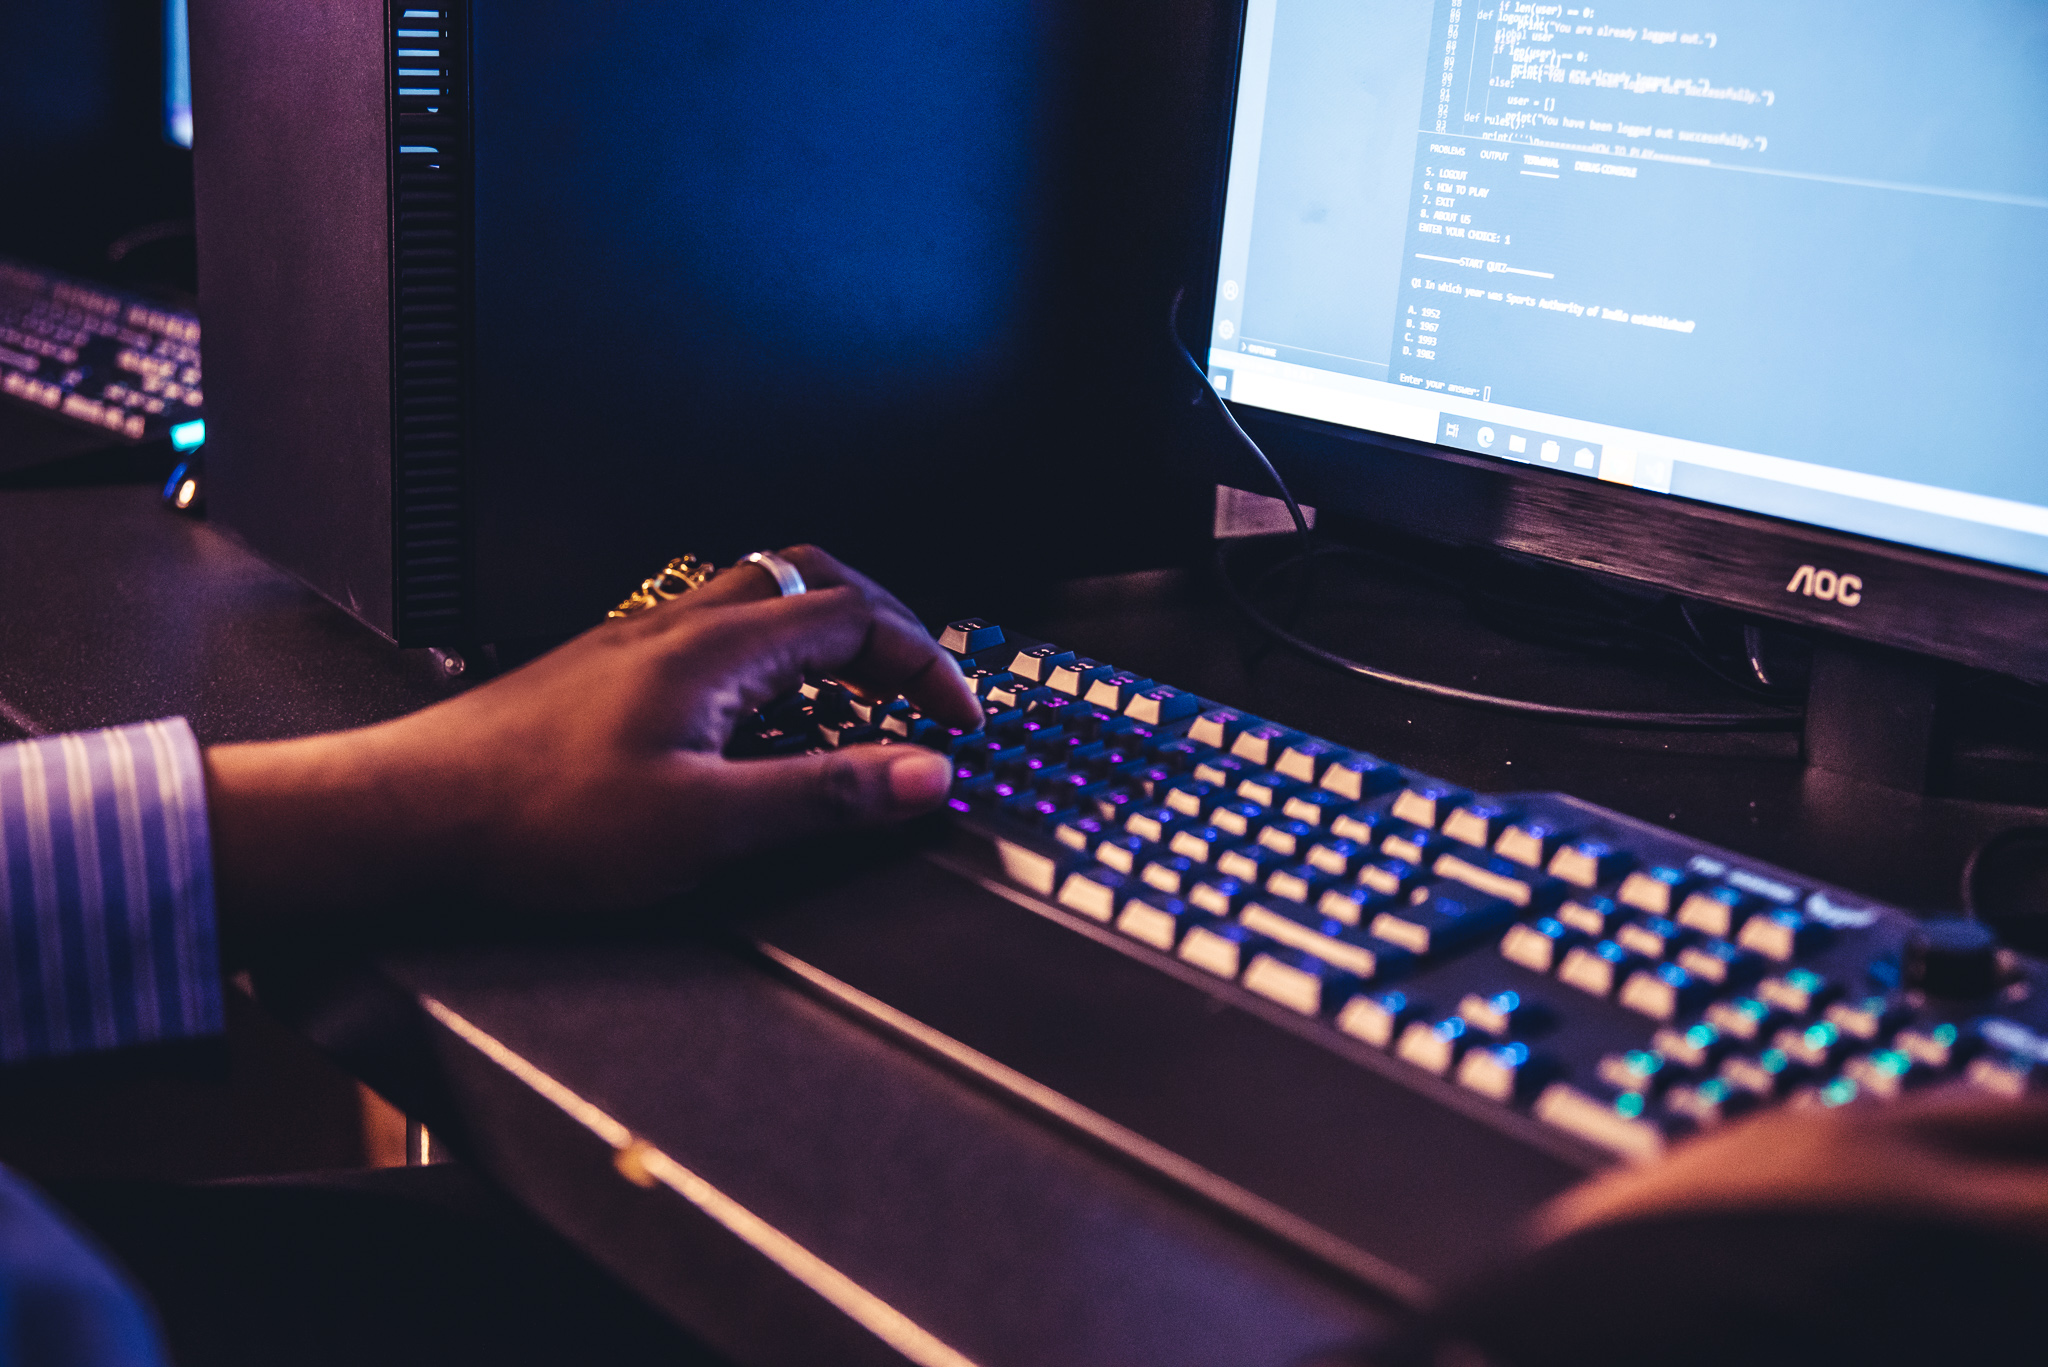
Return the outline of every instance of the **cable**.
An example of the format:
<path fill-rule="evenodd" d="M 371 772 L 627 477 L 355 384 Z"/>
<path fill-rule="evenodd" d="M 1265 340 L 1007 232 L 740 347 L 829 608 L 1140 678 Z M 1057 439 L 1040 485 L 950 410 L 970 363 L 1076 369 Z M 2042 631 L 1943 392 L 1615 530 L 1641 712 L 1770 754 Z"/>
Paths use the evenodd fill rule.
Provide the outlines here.
<path fill-rule="evenodd" d="M 1235 608 L 1261 633 L 1307 658 L 1382 685 L 1469 707 L 1588 726 L 1667 731 L 1764 731 L 1797 730 L 1803 723 L 1802 712 L 1705 713 L 1638 711 L 1562 706 L 1494 695 L 1409 677 L 1332 652 L 1300 637 L 1268 618 L 1238 589 L 1229 572 L 1227 542 L 1217 542 L 1215 565 L 1220 585 Z M 1244 450 L 1255 459 L 1287 507 L 1297 535 L 1307 542 L 1311 532 L 1297 501 L 1269 458 L 1239 423 L 1179 334 L 1177 322 L 1184 291 L 1176 291 L 1168 314 L 1169 332 L 1174 348 L 1199 378 L 1201 391 L 1208 396 Z M 1269 570 L 1260 583 L 1287 564 L 1326 553 L 1310 549 Z"/>

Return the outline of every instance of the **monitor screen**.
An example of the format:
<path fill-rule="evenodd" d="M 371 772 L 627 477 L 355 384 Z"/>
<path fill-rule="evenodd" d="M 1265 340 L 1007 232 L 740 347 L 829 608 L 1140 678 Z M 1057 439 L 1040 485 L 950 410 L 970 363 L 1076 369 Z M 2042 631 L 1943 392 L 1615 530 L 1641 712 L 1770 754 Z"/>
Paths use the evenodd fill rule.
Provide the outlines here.
<path fill-rule="evenodd" d="M 1751 0 L 1635 0 L 1580 6 L 1493 0 L 1249 0 L 1241 50 L 1209 353 L 1211 381 L 1235 403 L 2028 570 L 2048 571 L 2048 460 L 2042 459 L 2048 367 L 2048 161 L 2038 142 L 2048 118 L 2048 8 L 2029 0 L 1961 0 L 1939 7 Z"/>

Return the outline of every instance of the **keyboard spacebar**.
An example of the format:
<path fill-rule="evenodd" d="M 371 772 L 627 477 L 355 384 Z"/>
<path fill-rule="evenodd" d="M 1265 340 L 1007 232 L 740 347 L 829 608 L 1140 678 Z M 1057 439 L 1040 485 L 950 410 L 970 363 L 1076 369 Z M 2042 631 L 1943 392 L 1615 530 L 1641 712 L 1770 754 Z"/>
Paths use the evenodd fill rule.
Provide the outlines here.
<path fill-rule="evenodd" d="M 844 882 L 750 917 L 744 928 L 786 968 L 841 1005 L 966 1067 L 1062 1123 L 1074 1126 L 1351 1275 L 1405 1299 L 1467 1271 L 1521 1218 L 1584 1171 L 1247 1012 L 1221 1008 L 1203 988 L 1099 942 L 924 856 L 855 874 Z"/>

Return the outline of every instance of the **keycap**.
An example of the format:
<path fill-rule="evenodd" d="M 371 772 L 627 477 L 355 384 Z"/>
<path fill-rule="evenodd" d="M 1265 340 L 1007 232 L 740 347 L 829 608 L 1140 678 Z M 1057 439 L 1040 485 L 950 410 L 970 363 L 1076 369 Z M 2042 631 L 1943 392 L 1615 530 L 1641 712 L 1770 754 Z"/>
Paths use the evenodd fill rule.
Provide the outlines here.
<path fill-rule="evenodd" d="M 1928 1071 L 1925 1065 L 1899 1050 L 1880 1050 L 1853 1058 L 1843 1065 L 1842 1074 L 1854 1081 L 1866 1092 L 1883 1099 L 1895 1099 L 1909 1086 L 1922 1079 Z"/>
<path fill-rule="evenodd" d="M 1317 900 L 1317 909 L 1325 917 L 1350 925 L 1358 925 L 1368 921 L 1387 905 L 1387 898 L 1355 885 L 1347 887 L 1336 887 L 1325 890 Z"/>
<path fill-rule="evenodd" d="M 1346 754 L 1341 748 L 1325 742 L 1311 739 L 1296 739 L 1287 745 L 1279 757 L 1269 763 L 1279 772 L 1306 784 L 1318 784 L 1331 764 Z"/>
<path fill-rule="evenodd" d="M 1101 863 L 1126 875 L 1134 874 L 1139 867 L 1160 852 L 1157 846 L 1141 837 L 1125 832 L 1113 832 L 1097 843 L 1093 851 L 1094 857 Z"/>
<path fill-rule="evenodd" d="M 1569 951 L 1557 974 L 1558 980 L 1596 997 L 1610 997 L 1626 977 L 1642 965 L 1642 960 L 1611 940 L 1603 940 L 1591 945 L 1582 945 Z"/>
<path fill-rule="evenodd" d="M 1754 1094 L 1733 1088 L 1723 1079 L 1717 1077 L 1703 1080 L 1697 1084 L 1672 1088 L 1664 1098 L 1667 1111 L 1703 1126 L 1717 1124 L 1736 1117 L 1756 1105 Z"/>
<path fill-rule="evenodd" d="M 1258 832 L 1257 843 L 1290 859 L 1302 858 L 1313 841 L 1315 829 L 1301 820 L 1281 819 L 1267 822 Z"/>
<path fill-rule="evenodd" d="M 1823 1021 L 1802 1028 L 1795 1026 L 1779 1030 L 1773 1038 L 1772 1045 L 1792 1059 L 1813 1069 L 1823 1069 L 1848 1052 L 1849 1043 L 1836 1025 Z"/>
<path fill-rule="evenodd" d="M 1518 816 L 1510 810 L 1498 804 L 1471 802 L 1460 806 L 1445 818 L 1440 829 L 1447 838 L 1489 850 L 1496 840 Z"/>
<path fill-rule="evenodd" d="M 1437 856 L 1431 867 L 1438 876 L 1451 879 L 1525 909 L 1556 904 L 1562 887 L 1558 880 L 1539 874 L 1503 857 L 1475 852 L 1470 854 L 1446 852 Z"/>
<path fill-rule="evenodd" d="M 1519 1041 L 1470 1049 L 1458 1063 L 1455 1079 L 1461 1086 L 1504 1104 L 1510 1104 L 1535 1091 L 1550 1070 L 1534 1057 L 1528 1045 Z"/>
<path fill-rule="evenodd" d="M 1631 872 L 1623 881 L 1615 899 L 1625 905 L 1663 917 L 1668 917 L 1679 906 L 1690 880 L 1682 870 L 1658 866 Z"/>
<path fill-rule="evenodd" d="M 1291 794 L 1300 790 L 1300 785 L 1294 780 L 1282 776 L 1271 770 L 1261 770 L 1241 777 L 1236 786 L 1237 795 L 1270 810 L 1279 806 Z"/>
<path fill-rule="evenodd" d="M 1740 949 L 1724 940 L 1711 939 L 1681 948 L 1676 960 L 1679 966 L 1700 979 L 1725 987 L 1746 985 L 1760 975 L 1762 967 L 1761 957 L 1750 951 Z"/>
<path fill-rule="evenodd" d="M 1380 1048 L 1389 1048 L 1400 1030 L 1420 1011 L 1420 1005 L 1401 990 L 1354 994 L 1340 1009 L 1336 1023 L 1345 1033 Z"/>
<path fill-rule="evenodd" d="M 1602 897 L 1582 897 L 1573 898 L 1563 903 L 1556 912 L 1557 918 L 1566 925 L 1594 938 L 1606 938 L 1626 920 L 1628 914 L 1610 899 Z"/>
<path fill-rule="evenodd" d="M 1414 865 L 1397 859 L 1377 858 L 1360 865 L 1354 876 L 1359 885 L 1383 897 L 1404 899 L 1427 880 L 1426 872 Z"/>
<path fill-rule="evenodd" d="M 1411 783 L 1398 794 L 1391 808 L 1391 815 L 1432 831 L 1457 807 L 1469 801 L 1472 795 L 1464 790 L 1432 783 Z"/>
<path fill-rule="evenodd" d="M 1783 1022 L 1783 1013 L 1754 998 L 1737 997 L 1711 1004 L 1705 1010 L 1705 1020 L 1729 1038 L 1744 1041 L 1756 1041 Z"/>
<path fill-rule="evenodd" d="M 1020 679 L 1036 683 L 1045 683 L 1052 669 L 1075 660 L 1075 653 L 1050 645 L 1045 645 L 1018 652 L 1009 665 L 1009 671 Z"/>
<path fill-rule="evenodd" d="M 1558 967 L 1570 949 L 1583 942 L 1583 935 L 1551 917 L 1544 917 L 1529 923 L 1511 925 L 1500 945 L 1501 956 L 1539 973 L 1549 974 Z"/>
<path fill-rule="evenodd" d="M 1652 1039 L 1652 1048 L 1667 1057 L 1695 1070 L 1703 1069 L 1718 1061 L 1730 1049 L 1730 1042 L 1715 1025 L 1701 1021 L 1683 1029 L 1671 1025 L 1658 1030 Z"/>
<path fill-rule="evenodd" d="M 1170 952 L 1175 948 L 1183 927 L 1205 918 L 1182 899 L 1151 889 L 1132 897 L 1125 902 L 1115 924 L 1119 932 L 1164 951 Z"/>
<path fill-rule="evenodd" d="M 1717 886 L 1690 892 L 1674 918 L 1680 924 L 1723 939 L 1733 936 L 1747 917 L 1752 904 L 1747 895 L 1732 887 Z"/>
<path fill-rule="evenodd" d="M 1468 1026 L 1462 1018 L 1453 1015 L 1434 1022 L 1416 1021 L 1409 1024 L 1402 1032 L 1395 1049 L 1396 1056 L 1439 1075 L 1447 1075 L 1470 1043 Z"/>
<path fill-rule="evenodd" d="M 1254 884 L 1262 883 L 1268 874 L 1290 862 L 1287 856 L 1255 844 L 1233 848 L 1220 854 L 1215 862 L 1215 867 L 1220 874 Z"/>
<path fill-rule="evenodd" d="M 1804 1015 L 1820 1009 L 1839 994 L 1839 989 L 1828 980 L 1807 969 L 1793 969 L 1781 975 L 1763 979 L 1756 986 L 1754 996 L 1793 1015 Z"/>
<path fill-rule="evenodd" d="M 1185 891 L 1201 866 L 1185 855 L 1169 854 L 1152 858 L 1141 869 L 1139 875 L 1141 881 L 1149 887 L 1177 897 Z"/>
<path fill-rule="evenodd" d="M 1121 713 L 1136 696 L 1145 691 L 1157 687 L 1155 681 L 1127 671 L 1113 671 L 1092 681 L 1083 696 L 1086 703 Z"/>
<path fill-rule="evenodd" d="M 1651 968 L 1638 970 L 1625 981 L 1617 997 L 1619 1005 L 1660 1021 L 1670 1021 L 1698 1010 L 1712 994 L 1714 985 L 1699 981 L 1676 964 L 1661 964 Z"/>
<path fill-rule="evenodd" d="M 1305 739 L 1295 732 L 1272 723 L 1260 722 L 1245 727 L 1239 731 L 1229 747 L 1232 754 L 1245 759 L 1262 768 L 1272 768 L 1283 754 L 1294 742 Z"/>
<path fill-rule="evenodd" d="M 1196 696 L 1177 689 L 1162 685 L 1136 692 L 1126 704 L 1124 710 L 1126 716 L 1138 721 L 1154 725 L 1163 725 L 1178 721 L 1199 711 L 1200 703 Z"/>
<path fill-rule="evenodd" d="M 1596 1098 L 1564 1082 L 1551 1082 L 1538 1096 L 1531 1110 L 1537 1118 L 1599 1146 L 1642 1163 L 1660 1156 L 1666 1146 L 1663 1131 L 1644 1115 L 1648 1105 L 1641 1093 L 1622 1091 L 1610 1099 Z"/>
<path fill-rule="evenodd" d="M 1165 842 L 1176 831 L 1189 823 L 1189 817 L 1170 807 L 1156 804 L 1135 809 L 1125 816 L 1124 831 L 1154 843 Z"/>
<path fill-rule="evenodd" d="M 1032 703 L 1048 700 L 1057 696 L 1051 689 L 1018 676 L 1011 679 L 1007 682 L 990 686 L 983 695 L 988 702 L 1003 708 L 1020 710 Z"/>
<path fill-rule="evenodd" d="M 1974 1032 L 1966 1033 L 1953 1023 L 1944 1022 L 1920 1027 L 1903 1029 L 1895 1036 L 1894 1047 L 1933 1070 L 1946 1070 L 1964 1063 L 1981 1045 L 1981 1040 Z"/>
<path fill-rule="evenodd" d="M 1214 803 L 1205 814 L 1207 823 L 1239 838 L 1248 837 L 1265 816 L 1264 808 L 1240 798 L 1231 798 Z"/>
<path fill-rule="evenodd" d="M 1075 851 L 1086 852 L 1109 832 L 1107 827 L 1097 818 L 1091 815 L 1080 815 L 1057 824 L 1053 837 L 1062 844 Z"/>
<path fill-rule="evenodd" d="M 1364 932 L 1306 910 L 1284 911 L 1256 902 L 1247 904 L 1238 918 L 1243 925 L 1278 944 L 1307 953 L 1361 980 L 1378 976 L 1386 964 L 1395 961 L 1405 962 L 1409 956 L 1400 948 L 1378 940 Z"/>
<path fill-rule="evenodd" d="M 1603 1082 L 1619 1090 L 1646 1093 L 1654 1093 L 1675 1082 L 1683 1080 L 1683 1070 L 1657 1051 L 1637 1049 L 1607 1053 L 1596 1066 L 1596 1076 Z"/>
<path fill-rule="evenodd" d="M 1548 868 L 1550 874 L 1578 887 L 1590 889 L 1604 884 L 1619 876 L 1633 859 L 1626 851 L 1597 840 L 1580 840 L 1559 846 L 1552 856 Z"/>
<path fill-rule="evenodd" d="M 1434 832 L 1418 829 L 1395 829 L 1381 836 L 1380 847 L 1382 853 L 1410 864 L 1427 867 L 1437 851 L 1443 849 L 1447 843 Z"/>
<path fill-rule="evenodd" d="M 1794 1060 L 1782 1050 L 1767 1049 L 1755 1055 L 1738 1054 L 1725 1059 L 1719 1075 L 1728 1085 L 1767 1099 L 1782 1096 L 1810 1076 L 1810 1069 Z"/>
<path fill-rule="evenodd" d="M 1201 713 L 1196 719 L 1187 732 L 1189 740 L 1228 752 L 1238 734 L 1253 723 L 1253 719 L 1233 709 L 1217 708 Z M 1264 767 L 1261 761 L 1252 767 Z"/>
<path fill-rule="evenodd" d="M 1307 1016 L 1315 1016 L 1344 999 L 1355 982 L 1350 976 L 1317 957 L 1297 950 L 1279 949 L 1257 953 L 1243 974 L 1242 983 L 1247 989 Z"/>
<path fill-rule="evenodd" d="M 1046 675 L 1046 682 L 1054 691 L 1079 699 L 1094 682 L 1115 672 L 1112 666 L 1084 657 L 1077 657 L 1069 662 L 1053 666 Z"/>
<path fill-rule="evenodd" d="M 1835 1002 L 1827 1007 L 1825 1018 L 1839 1027 L 1848 1035 L 1867 1042 L 1876 1040 L 1891 1032 L 1909 1014 L 1904 1004 L 1883 996 L 1871 996 L 1856 1000 Z"/>
<path fill-rule="evenodd" d="M 1281 805 L 1282 814 L 1292 819 L 1303 821 L 1312 826 L 1322 827 L 1333 817 L 1350 809 L 1350 802 L 1339 795 L 1323 790 L 1293 790 Z"/>
<path fill-rule="evenodd" d="M 1231 756 L 1211 753 L 1198 760 L 1191 771 L 1196 779 L 1209 783 L 1224 791 L 1234 792 L 1237 783 L 1250 774 L 1257 772 L 1248 762 Z"/>
<path fill-rule="evenodd" d="M 1382 810 L 1362 805 L 1355 805 L 1330 817 L 1328 828 L 1331 834 L 1370 847 L 1376 845 L 1380 836 L 1390 829 L 1393 819 Z"/>
<path fill-rule="evenodd" d="M 1000 627 L 981 618 L 969 618 L 947 624 L 940 634 L 939 643 L 943 648 L 957 655 L 972 655 L 1004 643 L 1004 633 Z"/>
<path fill-rule="evenodd" d="M 837 723 L 820 723 L 816 729 L 816 736 L 820 744 L 833 748 L 838 748 L 873 741 L 880 733 L 873 727 L 851 718 Z"/>
<path fill-rule="evenodd" d="M 1572 837 L 1569 831 L 1543 823 L 1526 821 L 1513 823 L 1500 833 L 1494 843 L 1494 853 L 1530 868 L 1543 869 L 1560 846 Z"/>
<path fill-rule="evenodd" d="M 1333 881 L 1330 876 L 1322 873 L 1305 864 L 1298 863 L 1268 872 L 1263 886 L 1272 895 L 1292 902 L 1306 904 L 1316 902 L 1324 891 L 1329 889 Z"/>
<path fill-rule="evenodd" d="M 1624 924 L 1616 929 L 1612 937 L 1624 947 L 1649 959 L 1663 959 L 1672 955 L 1691 935 L 1674 922 L 1659 916 L 1645 916 Z"/>
<path fill-rule="evenodd" d="M 1478 894 L 1448 893 L 1430 889 L 1425 899 L 1401 908 L 1378 913 L 1371 924 L 1372 933 L 1417 955 L 1439 954 L 1453 951 L 1496 933 L 1515 916 L 1513 905 Z"/>
<path fill-rule="evenodd" d="M 1740 929 L 1736 942 L 1739 947 L 1751 950 L 1776 961 L 1784 962 L 1822 943 L 1825 928 L 1790 909 L 1750 917 Z"/>
<path fill-rule="evenodd" d="M 1176 854 L 1185 856 L 1199 863 L 1209 863 L 1225 850 L 1234 847 L 1239 837 L 1227 833 L 1214 826 L 1191 826 L 1174 831 L 1167 841 L 1169 850 Z"/>
<path fill-rule="evenodd" d="M 1398 768 L 1372 756 L 1358 753 L 1351 753 L 1333 760 L 1325 769 L 1319 781 L 1321 787 L 1357 802 L 1379 796 L 1401 787 L 1404 780 Z"/>
<path fill-rule="evenodd" d="M 1102 922 L 1110 921 L 1122 896 L 1131 889 L 1131 880 L 1122 873 L 1097 865 L 1076 870 L 1067 875 L 1061 885 L 1057 899 L 1060 905 Z"/>
<path fill-rule="evenodd" d="M 1219 790 L 1212 784 L 1192 778 L 1185 778 L 1167 786 L 1159 796 L 1162 803 L 1176 813 L 1191 818 L 1199 818 L 1207 805 L 1214 801 Z"/>
<path fill-rule="evenodd" d="M 1369 851 L 1355 841 L 1339 838 L 1330 838 L 1311 844 L 1304 858 L 1311 866 L 1334 877 L 1350 878 L 1369 856 Z"/>
<path fill-rule="evenodd" d="M 1525 1004 L 1520 994 L 1510 989 L 1487 994 L 1473 993 L 1465 995 L 1455 1013 L 1474 1029 L 1499 1038 L 1505 1038 L 1532 1015 L 1534 1009 Z"/>
<path fill-rule="evenodd" d="M 1254 890 L 1240 879 L 1219 875 L 1213 875 L 1196 881 L 1187 894 L 1187 900 L 1196 907 L 1217 917 L 1230 917 L 1235 915 Z"/>
<path fill-rule="evenodd" d="M 1183 933 L 1177 953 L 1182 960 L 1220 977 L 1235 979 L 1252 956 L 1263 944 L 1258 936 L 1241 925 L 1231 922 L 1215 922 L 1192 925 Z"/>

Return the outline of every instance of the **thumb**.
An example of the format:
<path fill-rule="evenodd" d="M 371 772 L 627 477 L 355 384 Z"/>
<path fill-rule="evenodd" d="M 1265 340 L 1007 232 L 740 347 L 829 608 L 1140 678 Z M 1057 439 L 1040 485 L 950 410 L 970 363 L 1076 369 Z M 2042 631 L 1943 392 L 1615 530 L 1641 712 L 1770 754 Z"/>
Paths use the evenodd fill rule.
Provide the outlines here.
<path fill-rule="evenodd" d="M 833 752 L 784 758 L 726 761 L 718 778 L 717 856 L 728 859 L 776 846 L 814 834 L 887 825 L 939 808 L 952 778 L 952 765 L 944 756 L 918 745 L 857 745 Z"/>

